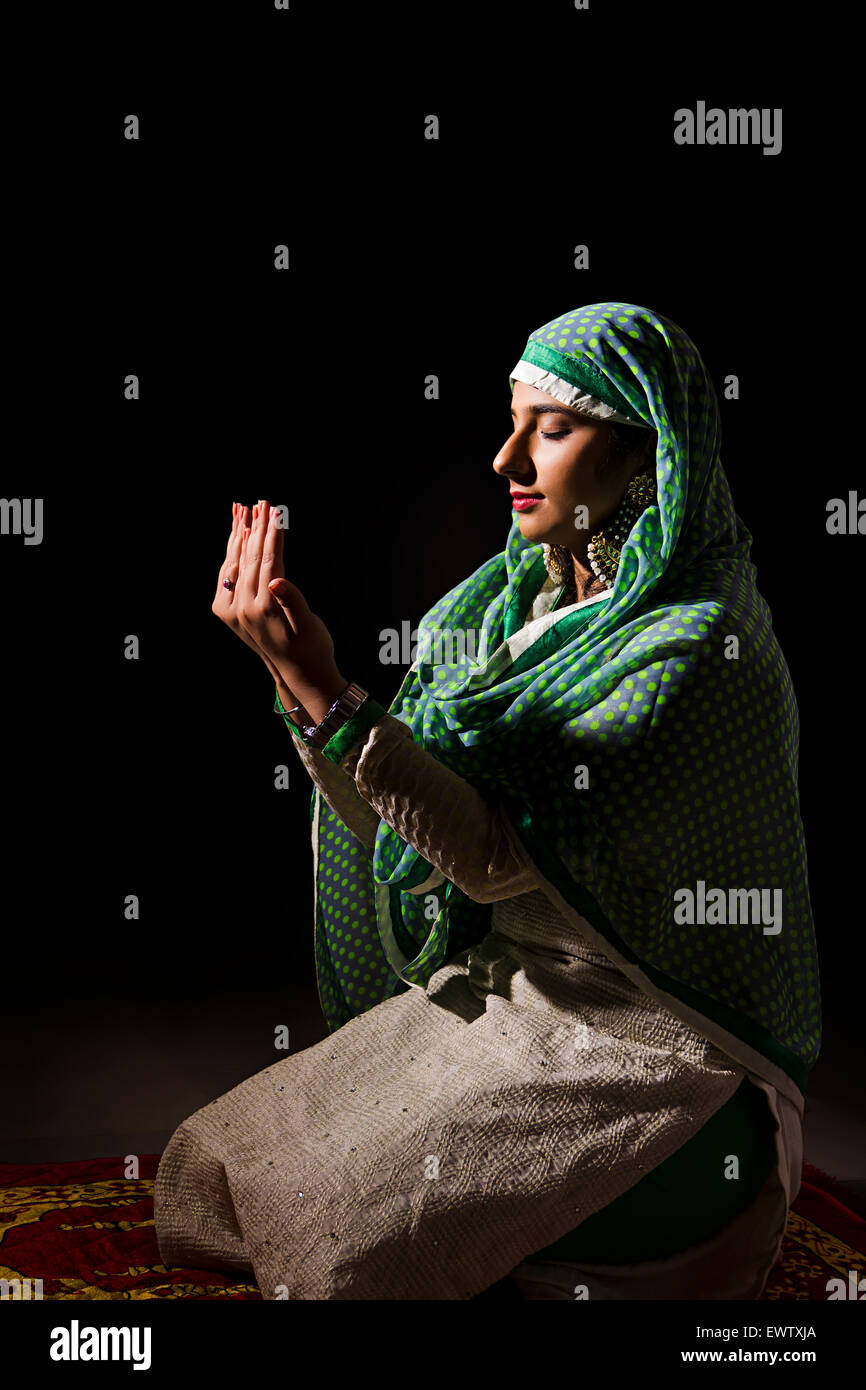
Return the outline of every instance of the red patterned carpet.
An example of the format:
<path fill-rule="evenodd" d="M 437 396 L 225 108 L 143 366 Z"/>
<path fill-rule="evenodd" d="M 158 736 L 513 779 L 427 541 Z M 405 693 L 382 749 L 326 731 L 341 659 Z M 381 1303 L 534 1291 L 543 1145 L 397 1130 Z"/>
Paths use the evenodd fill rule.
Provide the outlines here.
<path fill-rule="evenodd" d="M 58 1164 L 0 1165 L 0 1279 L 31 1279 L 32 1297 L 37 1289 L 32 1280 L 42 1278 L 42 1298 L 61 1300 L 183 1298 L 240 1300 L 261 1298 L 256 1284 L 239 1273 L 165 1267 L 160 1263 L 153 1222 L 152 1189 L 160 1155 L 141 1156 L 139 1177 L 125 1177 L 123 1159 L 108 1158 Z M 811 1165 L 804 1165 L 802 1188 L 790 1213 L 780 1261 L 770 1275 L 763 1300 L 827 1300 L 827 1281 L 834 1278 L 847 1282 L 853 1269 L 862 1277 L 866 1266 L 866 1208 L 857 1196 Z"/>

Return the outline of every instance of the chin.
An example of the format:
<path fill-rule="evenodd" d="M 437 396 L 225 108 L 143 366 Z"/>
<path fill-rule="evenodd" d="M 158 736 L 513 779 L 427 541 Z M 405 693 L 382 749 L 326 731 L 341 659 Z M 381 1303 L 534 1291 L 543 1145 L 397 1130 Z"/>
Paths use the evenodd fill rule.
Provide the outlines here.
<path fill-rule="evenodd" d="M 545 524 L 539 517 L 531 512 L 519 512 L 512 512 L 517 516 L 519 525 L 522 532 L 526 534 L 531 534 L 540 536 L 545 533 L 550 529 L 549 524 Z"/>
<path fill-rule="evenodd" d="M 517 513 L 519 528 L 523 537 L 533 543 L 561 544 L 550 537 L 551 529 L 550 525 L 541 523 L 539 518 L 534 517 L 529 513 Z"/>

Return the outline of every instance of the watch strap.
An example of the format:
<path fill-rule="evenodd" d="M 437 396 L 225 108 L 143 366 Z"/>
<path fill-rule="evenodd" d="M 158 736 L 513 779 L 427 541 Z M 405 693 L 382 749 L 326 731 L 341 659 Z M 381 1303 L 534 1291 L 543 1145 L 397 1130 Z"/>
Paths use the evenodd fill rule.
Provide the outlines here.
<path fill-rule="evenodd" d="M 354 715 L 367 697 L 367 692 L 357 683 L 351 682 L 334 702 L 320 722 L 316 725 L 303 725 L 303 733 L 307 742 L 321 750 L 335 733 L 345 724 L 346 720 Z"/>
<path fill-rule="evenodd" d="M 387 711 L 381 704 L 373 699 L 358 684 L 352 683 L 336 703 L 328 718 L 318 726 L 306 726 L 295 724 L 281 702 L 278 690 L 275 695 L 274 711 L 282 716 L 285 724 L 300 742 L 318 748 L 328 760 L 337 763 L 341 762 L 349 750 Z M 318 739 L 311 738 L 306 734 L 306 729 L 318 730 Z"/>

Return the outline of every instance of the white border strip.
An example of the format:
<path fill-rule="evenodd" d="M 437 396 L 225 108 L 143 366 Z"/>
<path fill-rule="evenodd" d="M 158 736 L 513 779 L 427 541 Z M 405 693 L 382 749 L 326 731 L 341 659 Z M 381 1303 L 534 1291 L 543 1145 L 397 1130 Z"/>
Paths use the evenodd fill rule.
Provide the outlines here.
<path fill-rule="evenodd" d="M 375 883 L 377 914 L 382 943 L 391 968 L 403 982 L 425 994 L 427 988 L 405 978 L 402 969 L 411 962 L 400 950 L 394 937 L 390 912 L 390 885 Z"/>
<path fill-rule="evenodd" d="M 518 380 L 545 392 L 569 407 L 592 418 L 654 431 L 654 426 L 634 420 L 581 390 L 544 368 L 520 359 L 510 374 L 510 380 Z"/>

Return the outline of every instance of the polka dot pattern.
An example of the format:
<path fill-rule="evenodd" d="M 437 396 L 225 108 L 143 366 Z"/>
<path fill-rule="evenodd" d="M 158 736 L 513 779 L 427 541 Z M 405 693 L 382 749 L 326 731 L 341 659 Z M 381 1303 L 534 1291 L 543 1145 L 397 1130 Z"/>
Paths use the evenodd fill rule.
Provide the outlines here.
<path fill-rule="evenodd" d="M 521 629 L 546 575 L 542 545 L 526 542 L 513 515 L 505 548 L 447 593 L 422 619 L 423 629 L 475 632 L 478 645 L 452 664 L 424 664 L 408 673 L 390 711 L 410 727 L 416 741 L 492 800 L 500 797 L 528 847 L 543 847 L 547 878 L 560 877 L 589 898 L 597 928 L 699 1011 L 729 1020 L 725 1026 L 793 1074 L 813 1064 L 820 1049 L 820 988 L 797 785 L 799 729 L 796 695 L 749 557 L 752 536 L 736 514 L 720 456 L 720 416 L 715 390 L 697 350 L 681 328 L 648 308 L 608 302 L 571 311 L 537 330 L 528 341 L 558 353 L 557 374 L 579 386 L 594 372 L 657 434 L 657 501 L 638 518 L 625 545 L 609 600 L 554 622 L 536 642 L 492 677 L 489 663 L 502 661 L 502 643 Z M 491 906 L 472 902 L 451 884 L 430 896 L 409 894 L 433 868 L 382 821 L 372 855 L 322 802 L 318 843 L 316 944 L 321 1004 L 332 1029 L 406 987 L 387 962 L 375 896 L 387 892 L 395 941 L 410 962 L 404 978 L 424 986 L 435 968 L 489 931 Z M 761 924 L 677 924 L 677 890 L 696 891 L 699 880 L 709 889 L 782 890 L 782 930 L 764 935 Z M 589 768 L 589 787 L 574 789 L 576 764 Z M 488 663 L 470 660 L 479 646 Z"/>

